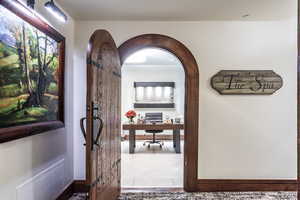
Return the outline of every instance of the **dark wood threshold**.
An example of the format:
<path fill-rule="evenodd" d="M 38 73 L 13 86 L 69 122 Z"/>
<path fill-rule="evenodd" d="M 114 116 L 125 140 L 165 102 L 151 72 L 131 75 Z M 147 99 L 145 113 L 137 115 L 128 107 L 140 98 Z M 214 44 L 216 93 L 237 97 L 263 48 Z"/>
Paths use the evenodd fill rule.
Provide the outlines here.
<path fill-rule="evenodd" d="M 226 179 L 228 180 L 214 179 L 199 179 L 197 185 L 197 191 L 200 192 L 237 192 L 258 191 L 266 191 L 264 192 L 271 191 L 297 191 L 297 180 L 282 180 L 278 179 L 274 180 L 240 180 L 232 180 Z"/>
<path fill-rule="evenodd" d="M 121 193 L 143 193 L 143 192 L 147 193 L 151 193 L 166 192 L 184 192 L 184 191 L 183 187 L 124 187 L 122 188 L 121 189 Z"/>

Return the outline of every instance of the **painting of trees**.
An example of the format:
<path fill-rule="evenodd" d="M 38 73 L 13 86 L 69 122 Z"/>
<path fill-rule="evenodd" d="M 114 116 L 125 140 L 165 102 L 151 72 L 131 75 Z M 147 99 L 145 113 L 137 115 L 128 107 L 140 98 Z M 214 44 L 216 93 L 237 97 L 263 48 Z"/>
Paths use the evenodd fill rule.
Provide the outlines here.
<path fill-rule="evenodd" d="M 0 6 L 0 128 L 35 122 L 57 120 L 58 116 L 58 88 L 59 82 L 58 78 L 59 72 L 59 46 L 57 42 L 45 34 L 18 17 L 5 8 Z"/>

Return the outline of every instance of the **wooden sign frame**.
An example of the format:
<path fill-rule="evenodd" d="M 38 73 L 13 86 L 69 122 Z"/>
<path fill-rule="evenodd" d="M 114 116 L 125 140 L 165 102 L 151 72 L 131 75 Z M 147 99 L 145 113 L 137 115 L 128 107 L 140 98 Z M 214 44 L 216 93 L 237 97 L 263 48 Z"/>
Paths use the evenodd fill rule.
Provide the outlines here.
<path fill-rule="evenodd" d="M 216 90 L 219 94 L 224 95 L 271 95 L 282 87 L 283 81 L 281 77 L 272 70 L 221 70 L 211 78 L 211 84 L 212 88 Z"/>

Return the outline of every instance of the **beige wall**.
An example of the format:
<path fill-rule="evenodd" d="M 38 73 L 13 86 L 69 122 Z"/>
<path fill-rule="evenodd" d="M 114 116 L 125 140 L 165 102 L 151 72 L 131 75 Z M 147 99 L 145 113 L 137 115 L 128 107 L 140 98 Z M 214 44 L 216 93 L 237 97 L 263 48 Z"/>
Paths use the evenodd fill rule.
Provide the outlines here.
<path fill-rule="evenodd" d="M 72 133 L 73 127 L 73 103 L 72 99 L 73 91 L 73 74 L 72 70 L 73 62 L 74 22 L 70 17 L 66 24 L 60 23 L 46 12 L 43 7 L 44 1 L 38 1 L 37 9 L 48 21 L 66 37 L 66 71 L 65 82 L 66 86 L 65 97 L 66 102 L 65 113 L 66 128 L 52 131 L 46 133 L 21 139 L 6 143 L 0 144 L 0 199 L 7 200 L 50 200 L 55 199 L 67 184 L 73 180 L 73 137 Z"/>
<path fill-rule="evenodd" d="M 296 106 L 296 92 L 297 30 L 297 6 L 295 2 L 294 18 L 289 20 L 275 21 L 214 21 L 192 22 L 150 22 L 134 21 L 130 22 L 104 21 L 83 21 L 75 22 L 70 18 L 66 24 L 59 23 L 46 12 L 42 6 L 45 1 L 38 1 L 37 9 L 57 29 L 67 38 L 65 90 L 66 106 L 65 110 L 66 120 L 66 128 L 6 143 L 0 145 L 0 199 L 12 200 L 29 199 L 43 200 L 52 199 L 73 179 L 73 174 L 76 179 L 83 179 L 85 175 L 85 155 L 82 136 L 79 127 L 79 118 L 85 116 L 86 72 L 86 49 L 89 38 L 95 29 L 106 29 L 111 32 L 118 46 L 129 38 L 146 33 L 156 33 L 168 35 L 184 43 L 194 55 L 199 66 L 200 78 L 199 164 L 198 168 L 199 178 L 262 179 L 273 179 L 277 178 L 296 179 Z M 276 94 L 269 96 L 221 96 L 210 87 L 210 78 L 221 69 L 272 69 L 283 77 L 284 85 Z M 49 183 L 48 187 L 42 188 L 45 182 Z M 75 32 L 75 46 L 72 46 Z"/>
<path fill-rule="evenodd" d="M 199 66 L 200 76 L 200 107 L 199 136 L 199 164 L 198 168 L 199 178 L 262 179 L 296 179 L 296 94 L 296 65 L 297 58 L 296 39 L 296 0 L 295 2 L 294 18 L 284 21 L 214 21 L 192 22 L 181 22 L 97 21 L 79 21 L 76 25 L 74 70 L 75 69 L 76 86 L 75 97 L 76 105 L 85 105 L 86 48 L 90 35 L 97 29 L 106 29 L 112 34 L 118 46 L 129 38 L 146 33 L 156 33 L 170 36 L 184 43 L 191 51 L 195 57 Z M 210 78 L 220 70 L 225 69 L 250 69 L 254 70 L 265 69 L 271 69 L 282 76 L 284 83 L 283 87 L 275 94 L 270 96 L 221 96 L 210 87 Z M 75 178 L 84 178 L 84 150 L 82 146 L 83 141 L 78 124 L 75 130 Z M 79 117 L 86 115 L 83 106 L 77 108 L 75 122 L 79 121 Z"/>

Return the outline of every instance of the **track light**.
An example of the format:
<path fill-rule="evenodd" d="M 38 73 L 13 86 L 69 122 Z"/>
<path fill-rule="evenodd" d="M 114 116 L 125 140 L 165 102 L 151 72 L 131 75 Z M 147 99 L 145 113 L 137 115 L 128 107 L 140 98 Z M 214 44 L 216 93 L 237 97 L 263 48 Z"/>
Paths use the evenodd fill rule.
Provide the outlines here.
<path fill-rule="evenodd" d="M 27 0 L 27 6 L 28 6 L 33 9 L 34 9 L 35 4 L 35 0 Z"/>
<path fill-rule="evenodd" d="M 56 6 L 53 0 L 51 0 L 47 2 L 46 1 L 45 5 L 44 5 L 47 10 L 58 19 L 63 22 L 66 22 L 67 21 L 67 17 L 64 13 L 60 8 Z"/>

